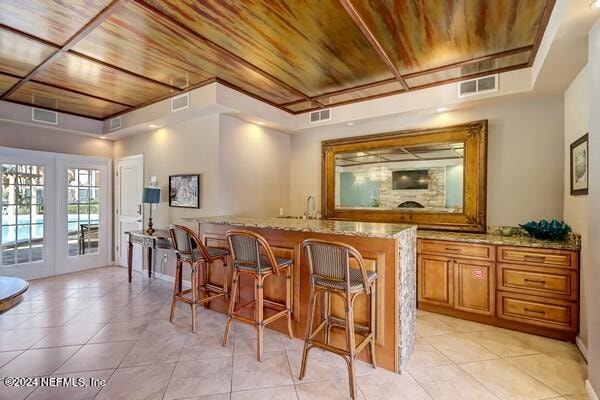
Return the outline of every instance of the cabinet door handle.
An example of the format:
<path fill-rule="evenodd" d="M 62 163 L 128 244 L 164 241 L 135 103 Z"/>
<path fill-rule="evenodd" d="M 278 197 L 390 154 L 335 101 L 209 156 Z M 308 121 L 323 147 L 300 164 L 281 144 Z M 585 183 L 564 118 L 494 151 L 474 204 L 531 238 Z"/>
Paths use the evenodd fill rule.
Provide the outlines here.
<path fill-rule="evenodd" d="M 528 255 L 524 255 L 524 260 L 527 261 L 532 262 L 543 263 L 546 261 L 546 257 L 542 256 L 536 256 Z"/>
<path fill-rule="evenodd" d="M 447 247 L 443 250 L 453 252 L 460 252 L 463 250 L 460 248 L 453 248 Z"/>
<path fill-rule="evenodd" d="M 538 280 L 534 279 L 524 278 L 524 280 L 525 282 L 543 285 L 547 284 L 545 280 Z"/>
<path fill-rule="evenodd" d="M 527 313 L 529 313 L 541 315 L 545 315 L 546 313 L 545 311 L 535 310 L 530 309 L 526 308 L 524 308 L 524 311 Z"/>

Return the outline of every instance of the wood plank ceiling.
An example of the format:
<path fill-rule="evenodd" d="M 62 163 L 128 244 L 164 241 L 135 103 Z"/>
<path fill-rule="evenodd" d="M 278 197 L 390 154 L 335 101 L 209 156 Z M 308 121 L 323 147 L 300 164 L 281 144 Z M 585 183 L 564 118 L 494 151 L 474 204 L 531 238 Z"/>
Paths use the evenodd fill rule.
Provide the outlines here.
<path fill-rule="evenodd" d="M 216 81 L 292 113 L 410 91 L 472 77 L 531 66 L 556 0 L 199 0 L 0 0 L 0 99 L 98 119 L 105 119 Z"/>

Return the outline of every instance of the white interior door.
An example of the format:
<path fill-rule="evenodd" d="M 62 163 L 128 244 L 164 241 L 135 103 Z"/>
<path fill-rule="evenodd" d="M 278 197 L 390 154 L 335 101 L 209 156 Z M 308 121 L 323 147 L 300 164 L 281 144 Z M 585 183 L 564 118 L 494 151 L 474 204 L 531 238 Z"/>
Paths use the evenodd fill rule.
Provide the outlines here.
<path fill-rule="evenodd" d="M 115 254 L 116 262 L 122 266 L 127 266 L 127 252 L 128 246 L 125 232 L 139 230 L 143 228 L 142 214 L 143 172 L 143 156 L 142 154 L 124 158 L 117 160 L 116 167 L 115 184 L 116 188 L 115 231 Z M 137 262 L 139 255 L 134 253 L 134 258 L 133 267 L 138 270 L 141 269 L 141 262 Z"/>

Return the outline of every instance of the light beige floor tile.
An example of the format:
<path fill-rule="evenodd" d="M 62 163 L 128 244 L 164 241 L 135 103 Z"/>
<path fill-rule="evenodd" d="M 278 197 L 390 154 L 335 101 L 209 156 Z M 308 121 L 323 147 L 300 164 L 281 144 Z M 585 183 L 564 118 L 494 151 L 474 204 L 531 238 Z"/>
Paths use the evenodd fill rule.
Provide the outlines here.
<path fill-rule="evenodd" d="M 428 343 L 423 341 L 420 339 L 415 344 L 414 350 L 406 369 L 412 370 L 415 369 L 439 366 L 453 364 L 451 360 Z"/>
<path fill-rule="evenodd" d="M 123 361 L 121 367 L 135 366 L 153 364 L 177 362 L 182 351 L 186 339 L 182 337 L 175 337 L 166 339 L 160 338 L 138 340 L 134 346 Z"/>
<path fill-rule="evenodd" d="M 161 365 L 121 368 L 117 369 L 108 381 L 106 385 L 100 392 L 95 400 L 162 400 L 164 394 L 176 364 L 159 364 Z"/>
<path fill-rule="evenodd" d="M 184 361 L 221 357 L 228 357 L 233 355 L 233 339 L 230 340 L 226 346 L 222 346 L 222 332 L 218 335 L 213 333 L 209 334 L 199 333 L 191 336 L 187 338 L 179 360 Z"/>
<path fill-rule="evenodd" d="M 25 313 L 23 314 L 6 314 L 0 315 L 0 331 L 5 331 L 9 330 L 14 329 L 19 325 L 32 318 L 37 314 L 35 313 Z"/>
<path fill-rule="evenodd" d="M 241 324 L 234 321 L 233 324 L 236 324 L 235 337 L 234 352 L 236 355 L 247 354 L 255 354 L 257 347 L 257 331 L 252 327 L 246 324 Z M 264 352 L 280 351 L 278 352 L 284 351 L 283 335 L 270 329 L 265 329 L 264 336 Z"/>
<path fill-rule="evenodd" d="M 347 382 L 331 381 L 327 381 L 325 382 L 317 382 L 297 385 L 296 390 L 299 400 L 350 400 L 349 389 Z M 362 394 L 359 389 L 357 389 L 356 400 L 367 400 Z"/>
<path fill-rule="evenodd" d="M 503 330 L 496 329 L 498 330 L 489 330 L 466 333 L 469 338 L 501 357 L 511 357 L 539 353 L 539 351 L 525 342 L 521 340 L 516 336 L 510 335 Z"/>
<path fill-rule="evenodd" d="M 68 310 L 58 311 L 42 312 L 35 315 L 35 316 L 20 324 L 19 323 L 18 329 L 38 328 L 51 327 L 56 327 L 62 325 L 74 317 L 79 313 L 78 311 Z"/>
<path fill-rule="evenodd" d="M 460 333 L 474 332 L 478 331 L 491 330 L 497 329 L 496 327 L 489 325 L 479 323 L 462 319 L 452 317 L 439 314 L 435 314 L 435 317 L 456 331 Z"/>
<path fill-rule="evenodd" d="M 424 337 L 452 334 L 458 332 L 448 325 L 436 318 L 431 316 L 418 316 L 416 322 L 416 332 L 419 336 Z"/>
<path fill-rule="evenodd" d="M 170 322 L 166 319 L 155 319 L 150 322 L 140 337 L 140 339 L 163 338 L 183 337 L 184 338 L 190 337 L 194 335 L 191 328 L 191 318 L 186 318 L 184 323 L 179 323 L 184 321 L 176 320 Z"/>
<path fill-rule="evenodd" d="M 562 351 L 572 351 L 576 353 L 580 352 L 575 344 L 568 342 L 521 332 L 509 330 L 503 330 L 506 334 L 516 337 L 528 346 L 536 350 L 540 353 L 546 353 Z"/>
<path fill-rule="evenodd" d="M 22 400 L 29 396 L 36 388 L 33 386 L 17 387 L 19 386 L 7 386 L 4 384 L 0 383 L 0 400 Z"/>
<path fill-rule="evenodd" d="M 160 310 L 161 306 L 152 305 L 138 306 L 134 306 L 128 305 L 117 314 L 110 322 L 120 322 L 137 321 L 144 320 L 148 322 L 155 318 Z"/>
<path fill-rule="evenodd" d="M 71 374 L 59 375 L 52 375 L 55 377 L 77 379 L 83 379 L 87 385 L 87 387 L 79 386 L 67 386 L 69 385 L 50 387 L 39 387 L 27 398 L 30 400 L 56 400 L 60 399 L 79 400 L 92 400 L 102 388 L 99 384 L 95 386 L 90 385 L 92 379 L 97 382 L 101 380 L 107 381 L 113 371 L 113 369 L 106 370 L 85 372 L 79 372 Z"/>
<path fill-rule="evenodd" d="M 100 343 L 98 344 L 86 344 L 57 371 L 57 373 L 67 373 L 81 371 L 86 371 L 108 369 L 112 369 L 117 368 L 136 342 L 130 341 L 127 342 Z"/>
<path fill-rule="evenodd" d="M 78 345 L 84 344 L 99 332 L 104 326 L 104 324 L 81 324 L 79 325 L 70 325 L 61 327 L 49 328 L 48 333 L 44 338 L 35 344 L 32 348 L 53 347 L 59 346 Z"/>
<path fill-rule="evenodd" d="M 181 362 L 177 363 L 165 395 L 164 399 L 167 400 L 224 393 L 229 393 L 231 388 L 232 372 L 232 357 L 210 359 Z"/>
<path fill-rule="evenodd" d="M 492 359 L 498 358 L 498 356 L 483 347 L 472 340 L 464 334 L 455 334 L 453 335 L 434 336 L 426 338 L 426 339 L 430 344 L 454 362 L 459 363 Z"/>
<path fill-rule="evenodd" d="M 90 340 L 90 343 L 101 343 L 121 341 L 130 341 L 139 339 L 147 327 L 149 325 L 144 321 L 135 321 L 129 322 L 109 323 Z"/>
<path fill-rule="evenodd" d="M 582 357 L 569 352 L 556 352 L 558 353 L 541 354 L 511 358 L 506 359 L 508 362 L 529 374 L 562 395 L 571 394 L 582 394 L 586 393 L 585 386 L 585 379 L 587 379 L 587 367 Z"/>
<path fill-rule="evenodd" d="M 256 356 L 252 354 L 234 355 L 233 368 L 233 376 L 232 391 L 238 391 L 270 387 L 288 385 L 292 385 L 293 381 L 285 352 L 281 351 L 264 353 L 262 362 L 257 361 Z"/>
<path fill-rule="evenodd" d="M 48 375 L 53 373 L 81 347 L 79 346 L 62 347 L 38 349 L 27 350 L 0 369 L 0 376 L 5 377 L 26 377 Z"/>
<path fill-rule="evenodd" d="M 306 375 L 301 381 L 299 378 L 302 356 L 302 350 L 290 350 L 286 352 L 294 381 L 296 383 L 306 383 L 330 380 L 338 380 L 348 382 L 348 369 L 347 364 L 342 357 L 313 347 L 308 353 Z M 357 361 L 356 366 L 356 376 L 375 374 L 377 370 L 373 369 L 371 365 L 361 361 Z"/>
<path fill-rule="evenodd" d="M 431 396 L 435 400 L 497 400 L 498 398 L 487 389 L 458 366 L 456 365 L 449 365 L 429 368 L 410 371 L 410 373 L 415 379 Z"/>
<path fill-rule="evenodd" d="M 430 400 L 431 398 L 427 393 L 408 373 L 398 374 L 383 370 L 378 370 L 376 374 L 358 377 L 358 387 L 367 400 L 377 400 L 381 399 L 398 400 Z"/>
<path fill-rule="evenodd" d="M 185 400 L 230 400 L 230 393 L 225 393 L 221 394 L 203 396 L 185 398 Z"/>
<path fill-rule="evenodd" d="M 590 399 L 587 394 L 577 394 L 573 395 L 567 395 L 563 397 L 562 398 L 566 400 L 590 400 Z"/>
<path fill-rule="evenodd" d="M 558 394 L 537 380 L 512 365 L 506 361 L 501 360 L 490 360 L 465 364 L 459 366 L 481 383 L 489 390 L 499 397 L 504 400 L 532 400 L 545 399 L 558 396 Z"/>
<path fill-rule="evenodd" d="M 11 351 L 7 352 L 0 352 L 0 367 L 2 367 L 22 353 L 24 351 Z"/>
<path fill-rule="evenodd" d="M 30 329 L 22 329 L 0 332 L 0 351 L 26 350 L 45 337 L 49 333 L 49 328 L 34 328 Z"/>
<path fill-rule="evenodd" d="M 269 388 L 245 391 L 239 392 L 235 392 L 231 393 L 231 400 L 297 400 L 298 398 L 296 392 L 295 386 L 281 386 L 274 388 Z"/>
<path fill-rule="evenodd" d="M 87 309 L 82 311 L 73 318 L 66 323 L 65 326 L 69 325 L 74 324 L 78 325 L 83 323 L 98 324 L 104 324 L 110 322 L 122 309 L 122 307 L 108 307 L 104 308 L 95 308 Z"/>

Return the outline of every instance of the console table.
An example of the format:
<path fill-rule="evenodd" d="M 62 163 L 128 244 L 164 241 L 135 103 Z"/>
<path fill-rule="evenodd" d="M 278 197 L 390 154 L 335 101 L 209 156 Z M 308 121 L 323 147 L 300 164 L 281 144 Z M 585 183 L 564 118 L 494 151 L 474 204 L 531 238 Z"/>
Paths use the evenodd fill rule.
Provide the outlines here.
<path fill-rule="evenodd" d="M 137 244 L 147 249 L 148 263 L 148 277 L 152 277 L 152 271 L 154 269 L 154 264 L 156 261 L 156 249 L 173 249 L 169 232 L 165 230 L 157 230 L 152 235 L 148 234 L 144 231 L 135 231 L 125 232 L 128 237 L 128 281 L 131 282 L 132 278 L 133 249 L 133 245 Z"/>

